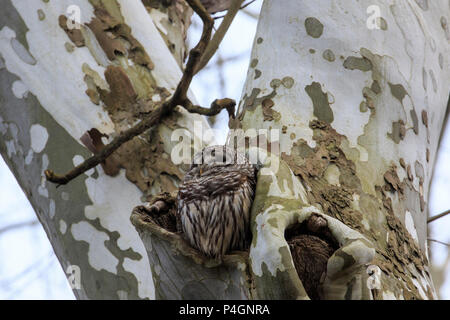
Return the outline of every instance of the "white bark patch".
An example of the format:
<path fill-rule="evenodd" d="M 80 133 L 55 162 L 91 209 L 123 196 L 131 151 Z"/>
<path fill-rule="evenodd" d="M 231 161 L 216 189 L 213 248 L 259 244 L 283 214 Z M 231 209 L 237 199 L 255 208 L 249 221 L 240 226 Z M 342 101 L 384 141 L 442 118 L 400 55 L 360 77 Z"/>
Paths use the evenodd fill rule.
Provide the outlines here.
<path fill-rule="evenodd" d="M 142 270 L 150 269 L 148 261 L 146 254 L 142 259 L 138 261 L 129 259 L 130 258 L 124 258 L 123 266 L 124 270 L 128 271 L 135 275 L 142 273 Z M 154 300 L 154 285 L 151 277 L 136 277 L 138 282 L 138 293 L 141 298 L 145 298 L 149 297 Z"/>
<path fill-rule="evenodd" d="M 12 84 L 12 91 L 16 98 L 21 99 L 26 98 L 28 95 L 28 89 L 24 83 L 22 81 L 18 80 Z"/>
<path fill-rule="evenodd" d="M 105 242 L 111 238 L 105 233 L 96 229 L 89 223 L 85 221 L 82 221 L 71 226 L 71 232 L 75 240 L 87 242 L 89 246 L 88 257 L 89 264 L 98 271 L 105 270 L 114 274 L 117 274 L 117 268 L 119 260 L 105 247 Z"/>
<path fill-rule="evenodd" d="M 26 165 L 30 165 L 33 159 L 34 152 L 32 152 L 34 151 L 30 149 L 28 152 L 26 157 L 25 158 L 25 163 Z"/>
<path fill-rule="evenodd" d="M 257 233 L 256 246 L 252 247 L 250 251 L 250 255 L 253 273 L 258 276 L 262 276 L 263 273 L 262 268 L 262 264 L 265 263 L 270 273 L 275 276 L 278 269 L 281 271 L 285 271 L 285 266 L 281 265 L 282 258 L 279 249 L 287 245 L 284 235 L 278 231 L 278 229 L 273 228 L 269 225 L 266 222 L 270 215 L 274 210 L 283 209 L 282 205 L 273 205 L 256 217 Z"/>
<path fill-rule="evenodd" d="M 4 142 L 6 143 L 5 144 L 7 149 L 7 154 L 10 159 L 14 153 L 14 155 L 16 154 L 15 141 L 13 140 L 8 140 Z"/>
<path fill-rule="evenodd" d="M 39 124 L 33 124 L 30 128 L 31 148 L 35 153 L 39 153 L 43 151 L 47 143 L 49 135 L 48 134 L 47 129 L 42 126 Z"/>
<path fill-rule="evenodd" d="M 66 233 L 67 229 L 67 223 L 63 220 L 61 219 L 59 222 L 59 229 L 61 233 L 62 234 L 64 235 Z"/>
<path fill-rule="evenodd" d="M 414 240 L 418 243 L 418 241 L 419 241 L 417 232 L 413 218 L 411 212 L 407 211 L 406 210 L 405 217 L 405 224 L 406 228 Z"/>
<path fill-rule="evenodd" d="M 125 170 L 121 170 L 118 176 L 112 177 L 105 175 L 101 167 L 98 167 L 99 176 L 95 179 L 90 177 L 86 179 L 86 185 L 88 194 L 93 203 L 92 205 L 85 207 L 85 217 L 91 220 L 99 219 L 101 226 L 112 232 L 118 232 L 120 236 L 117 241 L 117 246 L 122 250 L 126 250 L 131 249 L 141 255 L 143 259 L 137 260 L 125 259 L 123 265 L 124 269 L 135 274 L 138 281 L 138 288 L 140 298 L 153 297 L 154 293 L 150 267 L 148 263 L 146 250 L 130 222 L 129 217 L 132 210 L 135 206 L 141 204 L 140 196 L 140 192 L 135 185 L 130 182 L 125 176 Z"/>
<path fill-rule="evenodd" d="M 117 0 L 121 8 L 121 12 L 126 24 L 131 27 L 133 35 L 141 44 L 154 64 L 154 69 L 151 71 L 159 86 L 165 87 L 169 90 L 174 90 L 178 82 L 182 75 L 181 71 L 175 59 L 167 47 L 159 32 L 155 26 L 154 22 L 143 5 L 142 1 L 138 0 Z"/>
<path fill-rule="evenodd" d="M 253 273 L 258 276 L 262 276 L 263 272 L 262 268 L 263 262 L 267 267 L 269 272 L 274 276 L 276 276 L 277 270 L 284 271 L 286 270 L 286 266 L 282 264 L 282 257 L 280 251 L 281 248 L 288 247 L 284 234 L 286 227 L 293 223 L 296 217 L 301 215 L 305 216 L 313 212 L 318 212 L 317 208 L 312 206 L 303 208 L 297 211 L 285 211 L 281 205 L 277 204 L 273 204 L 262 213 L 258 214 L 256 218 L 257 234 L 256 245 L 252 246 L 250 250 L 250 256 Z M 272 224 L 276 222 L 276 227 Z"/>
<path fill-rule="evenodd" d="M 337 186 L 340 186 L 339 177 L 340 177 L 340 173 L 339 168 L 335 165 L 333 164 L 328 166 L 324 174 L 325 178 L 329 184 Z"/>
<path fill-rule="evenodd" d="M 50 199 L 49 208 L 49 215 L 52 220 L 55 216 L 56 212 L 56 205 L 54 200 L 52 199 Z"/>
<path fill-rule="evenodd" d="M 82 70 L 82 63 L 86 63 L 102 75 L 102 69 L 86 47 L 76 49 L 71 53 L 67 52 L 64 44 L 69 41 L 65 32 L 59 27 L 58 20 L 59 15 L 66 15 L 67 8 L 71 5 L 76 5 L 80 7 L 82 24 L 91 20 L 93 9 L 87 0 L 70 0 L 52 1 L 50 6 L 41 1 L 33 1 L 11 0 L 29 30 L 26 35 L 29 51 L 17 40 L 15 32 L 5 25 L 0 31 L 0 54 L 3 58 L 8 71 L 19 77 L 29 91 L 36 96 L 40 103 L 73 138 L 81 144 L 79 140 L 83 133 L 94 127 L 104 133 L 109 134 L 113 132 L 113 125 L 108 115 L 101 106 L 94 105 L 85 93 L 86 87 Z M 42 21 L 35 16 L 38 9 L 45 13 L 46 19 Z M 64 67 L 54 68 L 55 64 L 64 65 Z M 99 112 L 102 116 L 98 116 Z"/>

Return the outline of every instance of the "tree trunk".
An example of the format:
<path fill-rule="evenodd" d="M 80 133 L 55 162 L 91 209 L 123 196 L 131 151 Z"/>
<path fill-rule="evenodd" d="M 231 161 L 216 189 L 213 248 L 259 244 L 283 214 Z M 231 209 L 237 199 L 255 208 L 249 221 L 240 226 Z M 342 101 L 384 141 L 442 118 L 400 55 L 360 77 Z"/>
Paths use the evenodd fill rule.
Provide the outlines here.
<path fill-rule="evenodd" d="M 448 103 L 450 35 L 446 19 L 450 9 L 447 1 L 365 1 L 324 0 L 312 1 L 264 0 L 254 44 L 248 76 L 236 119 L 231 127 L 272 142 L 269 148 L 251 149 L 259 152 L 264 164 L 259 173 L 255 200 L 252 207 L 252 242 L 249 253 L 232 253 L 219 262 L 205 259 L 179 236 L 148 221 L 136 211 L 131 218 L 142 241 L 127 220 L 132 208 L 161 191 L 173 192 L 182 178 L 184 166 L 175 164 L 170 154 L 180 145 L 170 137 L 177 128 L 199 135 L 192 124 L 200 118 L 180 111 L 153 130 L 121 147 L 108 162 L 65 186 L 58 188 L 45 182 L 43 171 L 48 168 L 63 172 L 90 154 L 78 139 L 91 128 L 112 136 L 134 123 L 148 111 L 148 101 L 164 100 L 175 86 L 181 74 L 178 67 L 184 53 L 183 35 L 187 20 L 186 11 L 175 11 L 181 0 L 148 15 L 140 1 L 80 1 L 82 31 L 62 30 L 68 23 L 59 16 L 65 13 L 70 1 L 26 3 L 19 0 L 5 2 L 0 21 L 0 75 L 2 106 L 0 110 L 0 150 L 29 198 L 52 243 L 64 269 L 71 265 L 80 266 L 81 289 L 74 290 L 78 298 L 191 298 L 306 299 L 314 297 L 310 284 L 313 277 L 318 278 L 317 297 L 325 299 L 436 299 L 428 265 L 426 220 L 429 186 Z M 307 236 L 312 247 L 320 243 L 332 247 L 332 254 L 325 260 L 326 275 L 317 270 L 302 272 L 301 264 L 314 265 L 315 253 L 308 259 L 298 259 Z M 232 131 L 228 143 L 241 138 L 241 131 Z M 166 28 L 168 21 L 178 21 L 177 28 Z M 164 18 L 175 12 L 180 20 Z M 159 1 L 142 1 L 153 6 Z M 153 26 L 150 15 L 163 36 Z"/>
<path fill-rule="evenodd" d="M 30 201 L 50 240 L 57 256 L 68 276 L 77 299 L 142 299 L 155 297 L 152 275 L 145 248 L 129 218 L 133 207 L 146 201 L 154 194 L 174 191 L 183 175 L 181 165 L 175 165 L 170 158 L 172 147 L 171 132 L 184 127 L 193 134 L 194 121 L 206 126 L 207 122 L 199 116 L 190 114 L 180 109 L 156 128 L 120 148 L 106 164 L 89 171 L 69 184 L 58 188 L 45 180 L 44 170 L 51 169 L 58 173 L 64 173 L 92 154 L 79 139 L 93 127 L 110 138 L 132 125 L 172 92 L 181 77 L 180 65 L 185 55 L 185 34 L 192 12 L 184 1 L 175 1 L 169 8 L 154 1 L 86 1 L 39 1 L 6 0 L 2 2 L 0 17 L 0 135 L 0 151 Z M 101 144 L 99 136 L 91 133 L 92 142 Z"/>

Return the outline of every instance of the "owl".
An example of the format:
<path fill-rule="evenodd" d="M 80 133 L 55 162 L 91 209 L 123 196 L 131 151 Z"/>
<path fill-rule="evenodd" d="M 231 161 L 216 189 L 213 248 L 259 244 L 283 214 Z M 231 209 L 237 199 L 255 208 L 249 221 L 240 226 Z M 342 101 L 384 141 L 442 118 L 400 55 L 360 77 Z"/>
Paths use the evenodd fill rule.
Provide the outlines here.
<path fill-rule="evenodd" d="M 194 156 L 194 160 L 179 189 L 177 200 L 177 212 L 181 221 L 181 226 L 185 236 L 191 245 L 207 256 L 213 258 L 220 258 L 229 251 L 245 249 L 250 239 L 249 223 L 250 219 L 250 210 L 253 200 L 256 183 L 256 167 L 248 162 L 245 156 L 225 146 L 212 146 L 204 149 Z"/>

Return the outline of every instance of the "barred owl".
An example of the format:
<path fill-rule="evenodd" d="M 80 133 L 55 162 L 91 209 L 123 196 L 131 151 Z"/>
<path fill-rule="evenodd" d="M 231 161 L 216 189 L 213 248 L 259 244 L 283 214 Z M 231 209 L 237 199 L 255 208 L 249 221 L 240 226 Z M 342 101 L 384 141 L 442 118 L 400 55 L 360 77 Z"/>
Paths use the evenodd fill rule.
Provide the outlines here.
<path fill-rule="evenodd" d="M 232 149 L 224 146 L 212 146 L 204 149 L 195 155 L 193 164 L 186 174 L 183 182 L 179 189 L 177 200 L 177 208 L 183 232 L 190 244 L 208 257 L 218 258 L 233 250 L 243 250 L 248 243 L 250 231 L 249 229 L 250 211 L 256 184 L 256 168 L 241 154 L 236 152 Z"/>

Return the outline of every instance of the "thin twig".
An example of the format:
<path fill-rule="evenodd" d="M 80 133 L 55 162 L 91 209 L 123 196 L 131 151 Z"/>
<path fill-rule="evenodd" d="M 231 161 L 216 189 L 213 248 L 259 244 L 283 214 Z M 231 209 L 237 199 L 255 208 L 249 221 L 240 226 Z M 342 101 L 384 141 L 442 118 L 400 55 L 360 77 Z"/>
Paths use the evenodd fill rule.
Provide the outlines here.
<path fill-rule="evenodd" d="M 256 1 L 257 0 L 252 0 L 247 3 L 243 5 L 238 9 L 241 10 L 242 10 L 248 6 Z M 225 17 L 226 15 L 225 13 L 224 15 L 216 16 L 215 15 L 214 20 L 220 19 Z"/>
<path fill-rule="evenodd" d="M 450 214 L 450 210 L 448 210 L 444 212 L 435 216 L 428 218 L 427 223 L 430 223 L 443 217 L 449 214 Z"/>
<path fill-rule="evenodd" d="M 192 9 L 199 15 L 203 23 L 203 28 L 201 37 L 198 43 L 190 52 L 186 66 L 181 79 L 172 97 L 154 110 L 148 117 L 133 127 L 123 132 L 97 154 L 93 156 L 63 175 L 58 175 L 50 170 L 44 171 L 48 181 L 62 185 L 66 184 L 73 179 L 102 162 L 123 144 L 144 132 L 160 122 L 163 118 L 170 114 L 177 105 L 182 105 L 187 100 L 187 92 L 193 78 L 195 70 L 198 70 L 197 66 L 207 47 L 211 39 L 212 30 L 214 23 L 210 15 L 203 6 L 199 0 L 186 0 Z"/>
<path fill-rule="evenodd" d="M 208 64 L 208 63 L 213 56 L 217 50 L 224 37 L 230 26 L 234 18 L 239 10 L 241 5 L 245 0 L 233 0 L 226 14 L 224 19 L 218 29 L 215 33 L 211 41 L 209 42 L 204 54 L 202 57 L 200 62 L 195 70 L 195 74 Z"/>
<path fill-rule="evenodd" d="M 448 243 L 443 242 L 438 240 L 428 238 L 427 240 L 433 242 L 444 245 L 450 247 L 450 244 Z"/>
<path fill-rule="evenodd" d="M 220 113 L 225 108 L 228 112 L 229 116 L 234 118 L 235 109 L 236 103 L 234 100 L 227 98 L 223 99 L 217 99 L 211 104 L 210 108 L 204 108 L 197 105 L 193 105 L 191 101 L 187 99 L 182 106 L 191 113 L 195 113 L 211 117 L 216 115 Z"/>
<path fill-rule="evenodd" d="M 38 220 L 31 220 L 33 221 L 22 222 L 8 225 L 2 228 L 0 228 L 0 234 L 6 232 L 11 231 L 11 230 L 20 228 L 34 226 L 34 225 L 38 225 Z"/>

